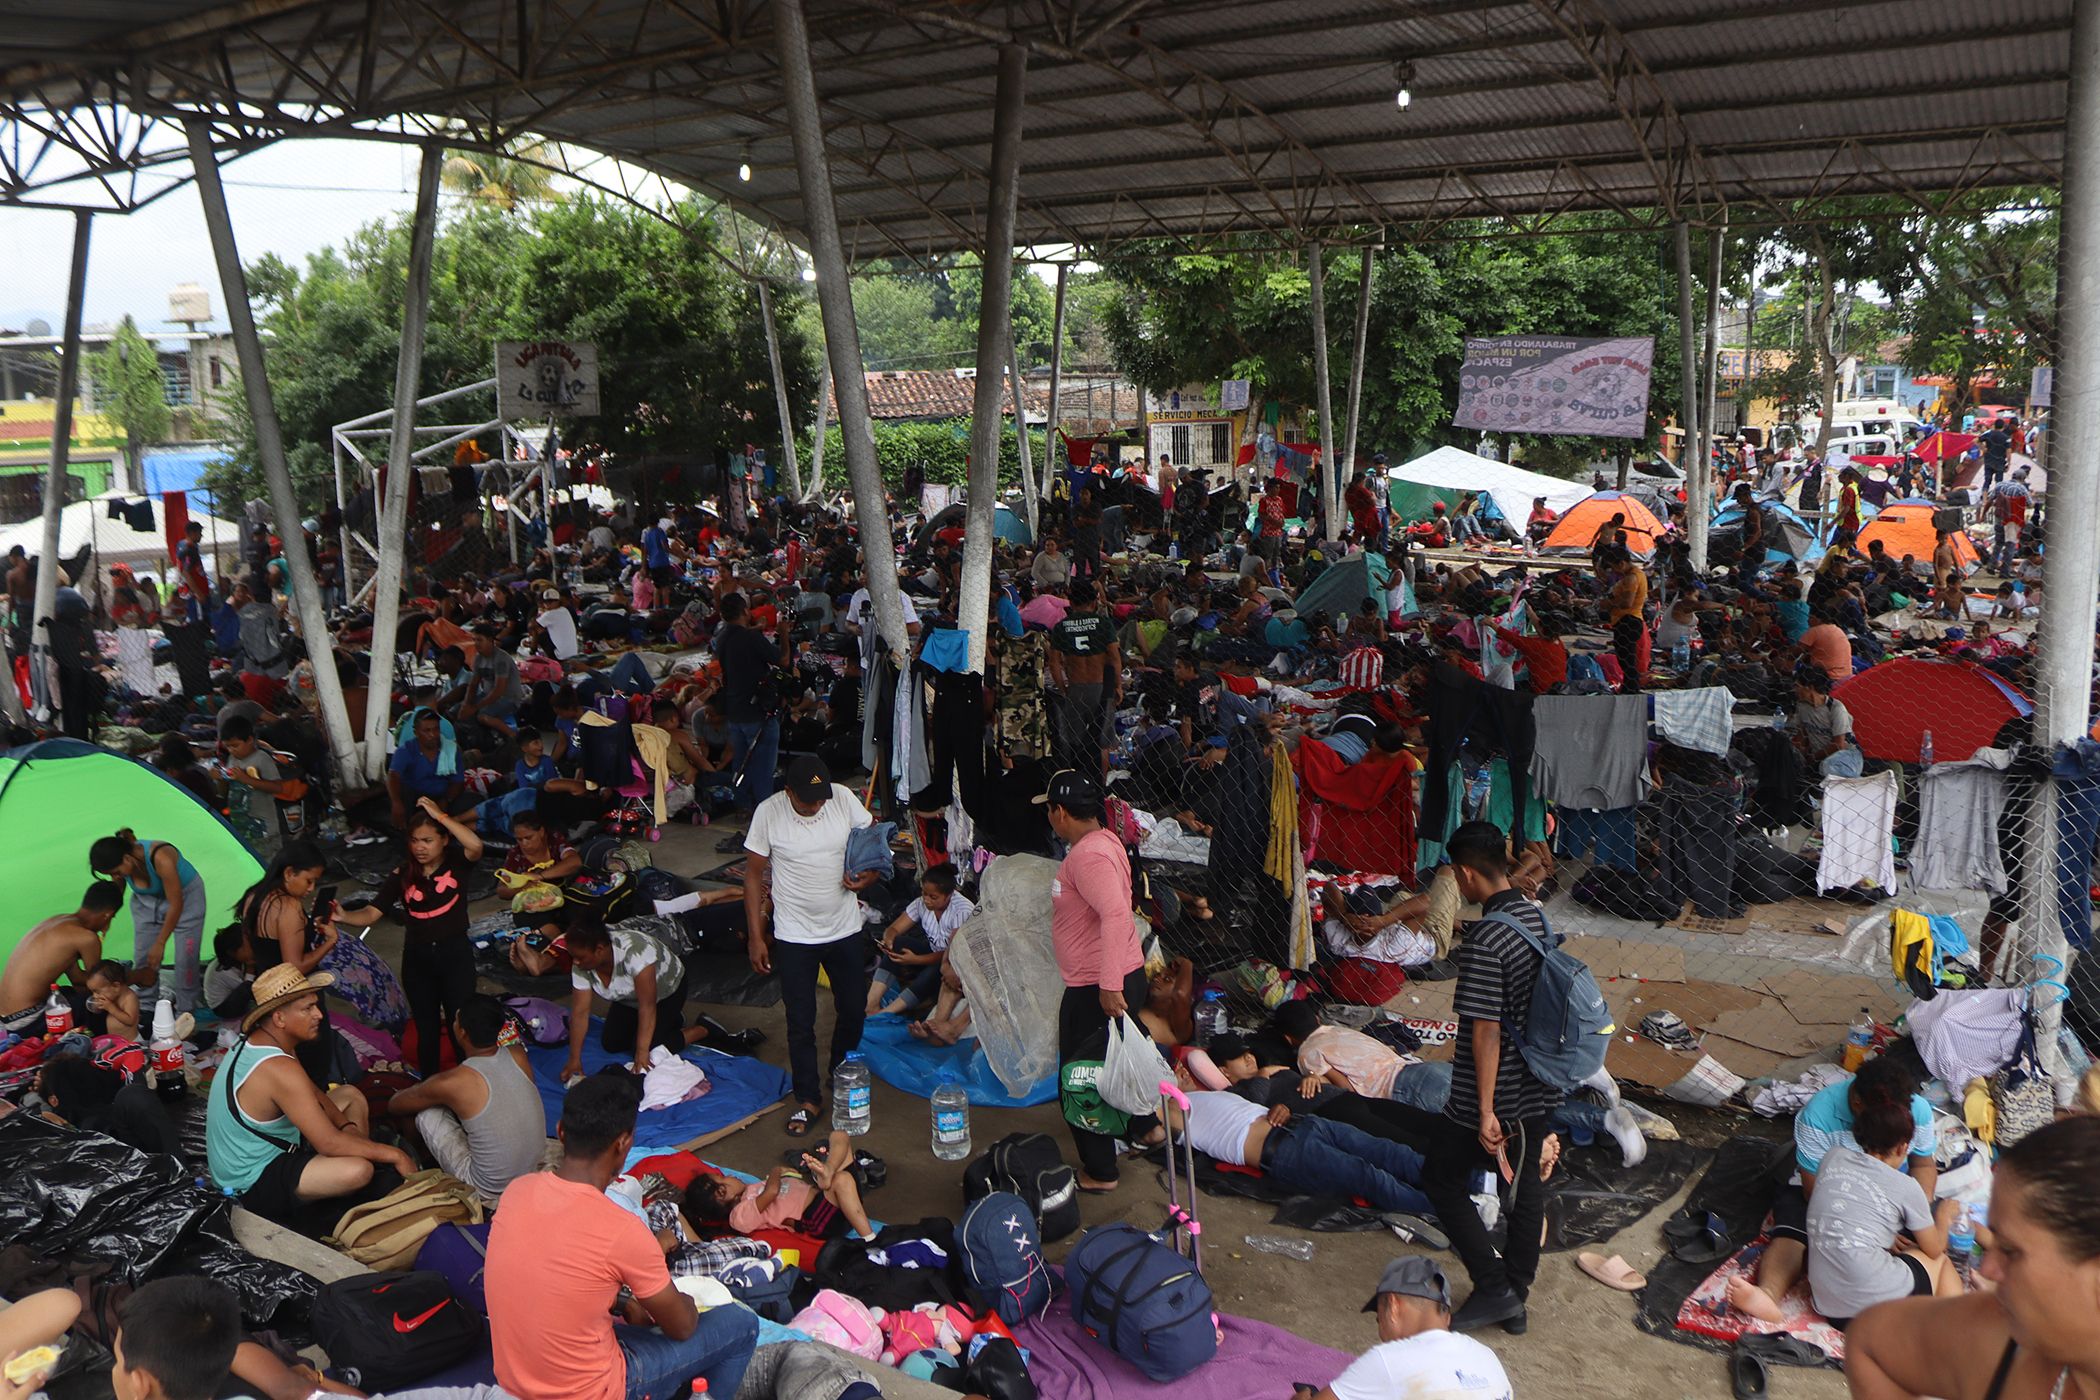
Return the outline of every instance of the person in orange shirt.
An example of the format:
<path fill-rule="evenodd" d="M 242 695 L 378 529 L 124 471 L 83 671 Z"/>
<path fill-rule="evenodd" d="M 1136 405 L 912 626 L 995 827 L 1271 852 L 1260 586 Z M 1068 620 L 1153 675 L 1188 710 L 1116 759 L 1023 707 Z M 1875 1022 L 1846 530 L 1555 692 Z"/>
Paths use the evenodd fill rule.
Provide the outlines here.
<path fill-rule="evenodd" d="M 1499 625 L 1493 628 L 1500 639 L 1515 648 L 1526 664 L 1529 687 L 1534 694 L 1554 693 L 1567 679 L 1568 652 L 1559 639 L 1558 625 L 1550 615 L 1541 613 L 1533 617 L 1536 636 L 1526 636 Z"/>
<path fill-rule="evenodd" d="M 1648 589 L 1647 576 L 1624 546 L 1615 546 L 1606 563 L 1615 582 L 1607 601 L 1615 652 L 1622 671 L 1620 694 L 1633 694 L 1642 691 L 1638 655 Z"/>

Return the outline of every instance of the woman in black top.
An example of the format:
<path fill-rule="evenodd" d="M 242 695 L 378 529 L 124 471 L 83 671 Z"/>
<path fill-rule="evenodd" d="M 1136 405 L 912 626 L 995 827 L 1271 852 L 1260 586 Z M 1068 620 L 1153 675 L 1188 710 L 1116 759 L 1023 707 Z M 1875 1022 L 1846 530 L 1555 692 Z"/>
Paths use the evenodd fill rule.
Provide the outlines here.
<path fill-rule="evenodd" d="M 401 973 L 417 1035 L 421 1074 L 427 1077 L 439 1069 L 440 1038 L 452 1015 L 475 990 L 476 976 L 472 947 L 465 934 L 470 921 L 467 885 L 484 846 L 477 833 L 445 813 L 431 798 L 422 797 L 407 821 L 408 860 L 385 882 L 371 906 L 337 913 L 337 921 L 363 927 L 376 923 L 384 911 L 400 905 L 406 931 Z"/>

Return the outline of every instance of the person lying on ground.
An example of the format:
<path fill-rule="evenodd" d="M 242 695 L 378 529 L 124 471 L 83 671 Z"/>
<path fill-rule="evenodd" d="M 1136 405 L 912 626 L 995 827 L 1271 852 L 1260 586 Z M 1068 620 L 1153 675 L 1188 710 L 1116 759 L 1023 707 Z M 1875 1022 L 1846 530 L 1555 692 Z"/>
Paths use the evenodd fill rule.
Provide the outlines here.
<path fill-rule="evenodd" d="M 476 993 L 455 1010 L 451 1030 L 460 1058 L 458 1064 L 395 1094 L 386 1107 L 389 1115 L 413 1116 L 416 1133 L 438 1166 L 473 1188 L 493 1206 L 514 1179 L 538 1168 L 545 1150 L 544 1107 L 521 1046 L 498 1049 L 507 1014 L 496 998 Z"/>
<path fill-rule="evenodd" d="M 824 1153 L 804 1153 L 801 1160 L 807 1180 L 787 1176 L 785 1167 L 776 1164 L 763 1182 L 743 1183 L 732 1178 L 704 1174 L 696 1178 L 687 1191 L 686 1210 L 694 1219 L 725 1223 L 744 1235 L 763 1229 L 790 1230 L 822 1241 L 852 1233 L 865 1240 L 877 1234 L 861 1203 L 858 1184 L 850 1169 L 856 1151 L 851 1137 L 843 1131 L 832 1131 Z"/>
<path fill-rule="evenodd" d="M 954 933 L 976 908 L 970 899 L 957 893 L 953 864 L 930 866 L 921 878 L 921 894 L 884 931 L 878 941 L 878 962 L 870 980 L 867 1014 L 908 1012 L 938 994 L 939 968 Z"/>
<path fill-rule="evenodd" d="M 114 960 L 104 959 L 88 970 L 86 982 L 88 993 L 88 1010 L 104 1017 L 104 1027 L 100 1034 L 131 1041 L 140 1039 L 140 1002 L 137 992 L 128 985 L 128 974 L 125 968 Z"/>
<path fill-rule="evenodd" d="M 1362 1355 L 1325 1388 L 1295 1385 L 1292 1400 L 1391 1400 L 1404 1396 L 1435 1396 L 1442 1400 L 1511 1400 L 1512 1387 L 1495 1353 L 1473 1339 L 1448 1331 L 1452 1312 L 1449 1282 L 1442 1268 L 1426 1256 L 1397 1257 L 1384 1267 L 1376 1292 L 1362 1310 L 1376 1313 L 1380 1343 Z"/>
<path fill-rule="evenodd" d="M 1390 1099 L 1396 1077 L 1408 1060 L 1388 1046 L 1363 1033 L 1340 1026 L 1322 1024 L 1318 1008 L 1306 1001 L 1291 1001 L 1279 1006 L 1274 1014 L 1274 1028 L 1297 1053 L 1297 1067 L 1305 1077 L 1300 1094 L 1309 1100 L 1324 1082 L 1371 1098 Z"/>
<path fill-rule="evenodd" d="M 1194 965 L 1187 957 L 1176 957 L 1151 978 L 1147 1002 L 1134 1013 L 1158 1045 L 1169 1047 L 1188 1045 L 1194 1038 L 1192 987 L 1194 978 Z"/>
<path fill-rule="evenodd" d="M 376 1170 L 389 1167 L 404 1177 L 418 1168 L 403 1150 L 370 1139 L 366 1098 L 353 1086 L 343 1084 L 323 1095 L 297 1062 L 296 1049 L 317 1036 L 324 1020 L 319 993 L 335 981 L 329 974 L 302 975 L 296 966 L 280 964 L 263 972 L 254 983 L 255 1006 L 241 1021 L 242 1037 L 213 1083 L 207 1110 L 207 1145 L 212 1180 L 234 1200 L 268 1219 L 296 1226 L 314 1202 L 354 1196 L 386 1181 Z"/>
<path fill-rule="evenodd" d="M 1782 1188 L 1773 1204 L 1770 1240 L 1747 1281 L 1756 1291 L 1743 1296 L 1754 1305 L 1759 1293 L 1769 1300 L 1782 1299 L 1802 1277 L 1807 1266 L 1809 1208 L 1824 1159 L 1837 1147 L 1858 1149 L 1855 1121 L 1867 1105 L 1887 1099 L 1908 1103 L 1913 1124 L 1907 1169 L 1929 1202 L 1937 1186 L 1936 1142 L 1929 1103 L 1915 1091 L 1907 1072 L 1892 1059 L 1881 1057 L 1867 1061 L 1853 1078 L 1824 1087 L 1795 1116 L 1794 1135 L 1798 1182 Z"/>
<path fill-rule="evenodd" d="M 180 1156 L 180 1137 L 168 1113 L 145 1075 L 134 1075 L 127 1081 L 122 1073 L 77 1055 L 60 1055 L 46 1061 L 38 1074 L 37 1091 L 45 1102 L 47 1119 L 106 1136 L 142 1152 Z"/>
<path fill-rule="evenodd" d="M 661 1246 L 643 1220 L 604 1195 L 633 1146 L 642 1083 L 633 1077 L 592 1075 L 568 1091 L 557 1130 L 565 1151 L 555 1171 L 530 1173 L 512 1182 L 490 1233 L 485 1278 L 496 1375 L 504 1389 L 519 1400 L 618 1400 L 667 1395 L 695 1376 L 705 1380 L 708 1395 L 735 1396 L 755 1344 L 759 1321 L 747 1308 L 721 1307 L 702 1312 L 673 1283 Z"/>
<path fill-rule="evenodd" d="M 1161 1109 L 1168 1127 L 1221 1164 L 1256 1168 L 1288 1187 L 1345 1200 L 1359 1196 L 1411 1237 L 1422 1232 L 1433 1216 L 1428 1198 L 1414 1184 L 1421 1175 L 1423 1155 L 1398 1143 L 1377 1138 L 1342 1123 L 1313 1116 L 1294 1116 L 1290 1105 L 1278 1103 L 1266 1109 L 1233 1093 L 1202 1090 L 1185 1064 L 1176 1068 L 1176 1078 L 1190 1105 L 1186 1113 L 1170 1099 Z"/>
<path fill-rule="evenodd" d="M 40 1030 L 51 988 L 62 980 L 85 992 L 88 968 L 102 959 L 103 939 L 124 901 L 124 883 L 97 878 L 89 885 L 76 911 L 42 920 L 23 936 L 8 956 L 4 971 L 0 971 L 0 1032 L 24 1035 Z"/>

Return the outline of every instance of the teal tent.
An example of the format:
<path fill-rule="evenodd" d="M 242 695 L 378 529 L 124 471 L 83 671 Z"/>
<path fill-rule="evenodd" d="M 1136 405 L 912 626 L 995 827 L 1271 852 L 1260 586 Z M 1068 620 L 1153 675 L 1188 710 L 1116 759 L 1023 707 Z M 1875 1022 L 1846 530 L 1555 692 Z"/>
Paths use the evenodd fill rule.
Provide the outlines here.
<path fill-rule="evenodd" d="M 1381 611 L 1384 607 L 1383 593 L 1388 584 L 1389 568 L 1384 558 L 1374 553 L 1363 552 L 1351 555 L 1332 565 L 1301 591 L 1292 605 L 1302 619 L 1316 611 L 1325 610 L 1333 620 L 1355 615 L 1365 600 L 1374 600 Z"/>
<path fill-rule="evenodd" d="M 87 852 L 94 841 L 128 827 L 142 840 L 171 842 L 197 870 L 207 892 L 206 957 L 211 934 L 234 920 L 234 901 L 263 874 L 261 865 L 223 818 L 185 787 L 146 763 L 76 739 L 53 739 L 0 753 L 0 843 L 8 852 L 6 911 L 0 918 L 0 957 L 11 952 L 24 933 L 47 917 L 76 910 L 92 877 Z M 133 952 L 133 924 L 127 913 L 120 913 L 105 941 L 109 955 L 129 961 Z"/>
<path fill-rule="evenodd" d="M 1397 526 L 1411 524 L 1430 518 L 1435 504 L 1442 503 L 1448 513 L 1455 509 L 1462 492 L 1457 489 L 1395 479 L 1389 481 L 1388 491 L 1393 523 Z"/>

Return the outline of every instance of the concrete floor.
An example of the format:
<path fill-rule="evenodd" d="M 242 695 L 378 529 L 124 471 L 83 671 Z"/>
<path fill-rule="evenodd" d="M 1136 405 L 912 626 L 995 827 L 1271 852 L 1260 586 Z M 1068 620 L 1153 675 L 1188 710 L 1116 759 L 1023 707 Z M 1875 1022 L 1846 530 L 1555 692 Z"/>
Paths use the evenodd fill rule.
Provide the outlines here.
<path fill-rule="evenodd" d="M 1725 1358 L 1637 1332 L 1632 1298 L 1597 1285 L 1576 1269 L 1571 1254 L 1548 1255 L 1533 1295 L 1530 1332 L 1519 1338 L 1492 1329 L 1480 1337 L 1501 1356 L 1518 1395 L 1528 1400 L 1590 1400 L 1601 1395 L 1650 1400 L 1729 1396 Z M 1268 1223 L 1274 1207 L 1206 1195 L 1198 1204 L 1206 1238 L 1205 1272 L 1224 1310 L 1272 1322 L 1310 1340 L 1354 1353 L 1377 1342 L 1374 1320 L 1359 1311 L 1386 1260 L 1411 1248 L 1383 1234 L 1309 1235 L 1318 1253 L 1310 1264 L 1250 1250 L 1243 1242 L 1247 1234 L 1299 1234 Z M 889 1182 L 867 1199 L 873 1218 L 886 1221 L 961 1215 L 963 1162 L 942 1162 L 931 1156 L 929 1104 L 877 1080 L 874 1089 L 872 1127 L 860 1144 L 887 1161 Z M 1132 1163 L 1115 1195 L 1082 1197 L 1083 1228 L 1120 1219 L 1151 1230 L 1164 1219 L 1165 1195 L 1153 1167 Z M 699 878 L 738 857 L 714 851 L 716 842 L 742 825 L 734 821 L 701 827 L 673 823 L 653 849 L 659 867 Z M 784 1133 L 785 1106 L 703 1153 L 721 1165 L 763 1176 L 793 1143 Z M 977 1151 L 1011 1131 L 1042 1131 L 1068 1142 L 1061 1116 L 1053 1104 L 1024 1109 L 973 1108 L 971 1129 Z M 1660 1224 L 1680 1202 L 1674 1200 L 1599 1248 L 1643 1270 L 1662 1256 Z M 785 1067 L 784 1018 L 778 1008 L 708 1008 L 724 1025 L 761 1028 L 769 1035 L 759 1058 Z M 1845 1386 L 1838 1372 L 1786 1370 L 1774 1377 L 1775 1394 L 1837 1400 Z M 1583 912 L 1586 933 L 1681 940 L 1702 938 Z M 1753 977 L 1792 960 L 1743 954 L 1740 940 L 1716 939 L 1708 956 L 1742 961 L 1729 969 Z M 1672 1106 L 1689 1135 L 1726 1136 L 1742 1121 Z M 387 957 L 399 958 L 401 930 L 389 920 L 375 927 L 369 941 Z M 820 997 L 819 1045 L 828 1043 L 831 1019 L 828 1001 Z M 1047 1249 L 1051 1262 L 1060 1262 L 1076 1235 Z M 1467 1289 L 1461 1268 L 1447 1255 L 1460 1299 Z M 477 915 L 499 907 L 489 900 Z"/>

